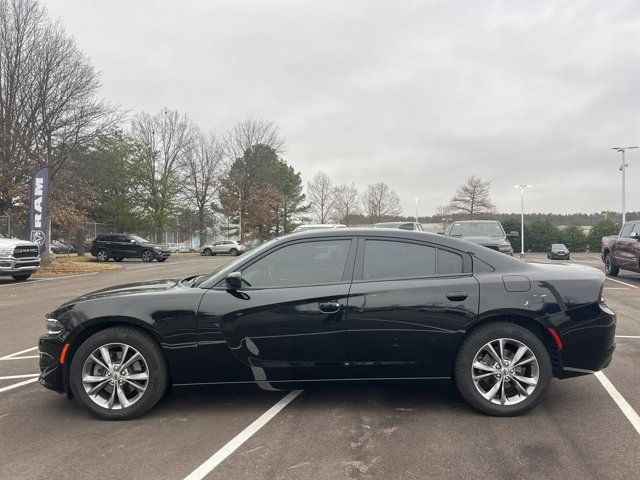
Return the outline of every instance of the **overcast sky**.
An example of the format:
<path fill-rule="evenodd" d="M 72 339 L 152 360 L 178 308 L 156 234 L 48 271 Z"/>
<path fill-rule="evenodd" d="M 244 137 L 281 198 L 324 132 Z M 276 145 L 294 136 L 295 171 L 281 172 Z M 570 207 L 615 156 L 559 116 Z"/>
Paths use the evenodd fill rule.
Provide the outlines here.
<path fill-rule="evenodd" d="M 526 182 L 534 186 L 525 194 L 527 211 L 558 212 L 621 210 L 620 158 L 610 147 L 640 143 L 640 3 L 636 1 L 416 1 L 309 1 L 45 0 L 50 16 L 60 19 L 102 73 L 104 97 L 130 111 L 157 111 L 165 107 L 184 111 L 203 128 L 222 132 L 247 116 L 278 122 L 289 146 L 284 158 L 302 173 L 305 184 L 319 169 L 328 173 L 336 183 L 353 182 L 361 189 L 370 183 L 385 181 L 400 195 L 405 214 L 414 214 L 414 197 L 420 197 L 420 214 L 433 214 L 439 205 L 446 204 L 468 175 L 476 174 L 492 182 L 492 197 L 500 211 L 520 211 L 520 197 L 513 185 Z M 629 153 L 627 210 L 640 210 L 640 149 Z"/>

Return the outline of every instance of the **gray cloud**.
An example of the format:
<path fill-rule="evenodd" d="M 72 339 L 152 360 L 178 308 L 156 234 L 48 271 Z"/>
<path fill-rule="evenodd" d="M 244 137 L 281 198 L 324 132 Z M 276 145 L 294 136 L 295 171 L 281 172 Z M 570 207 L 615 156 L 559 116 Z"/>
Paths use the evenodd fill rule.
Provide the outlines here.
<path fill-rule="evenodd" d="M 245 1 L 241 2 L 49 0 L 45 3 L 52 17 L 59 17 L 103 74 L 103 95 L 127 109 L 155 111 L 166 106 L 184 111 L 205 128 L 221 131 L 249 115 L 278 122 L 289 143 L 286 158 L 309 179 L 321 168 L 337 182 L 355 182 L 361 188 L 372 182 L 385 181 L 400 194 L 406 214 L 414 212 L 413 197 L 419 196 L 421 214 L 433 214 L 438 205 L 446 204 L 466 175 L 477 174 L 492 181 L 493 198 L 501 212 L 519 210 L 519 195 L 512 185 L 524 182 L 535 185 L 527 194 L 528 210 L 548 212 L 597 211 L 620 208 L 619 156 L 608 148 L 620 144 L 639 143 L 640 3 L 631 0 L 615 2 L 500 2 Z M 628 208 L 640 211 L 640 194 L 634 187 L 640 178 L 640 152 L 630 154 Z"/>

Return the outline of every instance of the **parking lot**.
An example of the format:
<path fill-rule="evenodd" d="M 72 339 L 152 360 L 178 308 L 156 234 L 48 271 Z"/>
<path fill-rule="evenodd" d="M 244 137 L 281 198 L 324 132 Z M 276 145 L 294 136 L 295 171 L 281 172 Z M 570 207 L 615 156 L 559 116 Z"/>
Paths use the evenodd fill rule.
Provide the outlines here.
<path fill-rule="evenodd" d="M 542 404 L 530 413 L 518 418 L 489 418 L 470 409 L 452 385 L 317 385 L 295 393 L 229 388 L 172 391 L 147 416 L 128 422 L 106 422 L 93 419 L 75 404 L 35 383 L 38 370 L 36 342 L 44 330 L 44 313 L 81 293 L 117 284 L 208 272 L 228 261 L 229 257 L 201 257 L 173 255 L 165 264 L 124 261 L 122 269 L 78 276 L 35 279 L 22 284 L 0 281 L 0 472 L 1 478 L 185 478 L 194 473 L 209 472 L 205 478 L 236 479 L 339 479 L 509 478 L 620 479 L 638 478 L 640 470 L 640 384 L 635 366 L 640 362 L 640 324 L 636 313 L 640 307 L 640 276 L 627 273 L 606 281 L 604 294 L 608 305 L 618 314 L 617 347 L 613 362 L 600 378 L 592 375 L 564 381 L 554 380 Z M 584 253 L 567 262 L 602 268 L 598 253 Z M 552 262 L 542 254 L 529 254 L 528 261 Z M 247 428 L 260 417 L 259 428 Z"/>

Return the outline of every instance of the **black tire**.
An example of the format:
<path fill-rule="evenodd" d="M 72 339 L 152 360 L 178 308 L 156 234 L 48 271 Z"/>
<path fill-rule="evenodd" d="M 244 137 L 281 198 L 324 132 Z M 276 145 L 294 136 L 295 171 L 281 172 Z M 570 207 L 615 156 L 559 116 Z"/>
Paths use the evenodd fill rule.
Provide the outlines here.
<path fill-rule="evenodd" d="M 31 276 L 31 274 L 25 274 L 21 275 L 12 275 L 13 279 L 18 282 L 20 282 L 28 280 Z"/>
<path fill-rule="evenodd" d="M 229 253 L 231 253 L 229 254 L 233 256 L 237 256 L 239 255 L 239 251 L 237 249 L 233 248 L 231 249 L 230 249 Z"/>
<path fill-rule="evenodd" d="M 204 255 L 207 256 L 211 256 L 212 254 L 212 250 L 208 248 L 206 248 L 203 252 Z"/>
<path fill-rule="evenodd" d="M 536 335 L 529 330 L 515 324 L 504 322 L 493 322 L 479 327 L 468 335 L 464 340 L 458 352 L 455 367 L 455 380 L 461 394 L 472 407 L 486 414 L 494 416 L 515 416 L 520 415 L 534 408 L 541 400 L 553 376 L 551 363 L 548 352 L 543 343 Z M 538 362 L 538 382 L 533 391 L 523 400 L 511 405 L 502 405 L 493 403 L 482 396 L 476 387 L 472 378 L 472 366 L 478 353 L 487 343 L 501 338 L 516 340 L 528 348 L 535 356 Z"/>
<path fill-rule="evenodd" d="M 118 257 L 114 258 L 114 261 L 119 262 L 123 261 L 123 257 Z"/>
<path fill-rule="evenodd" d="M 141 251 L 141 258 L 143 262 L 152 262 L 154 259 L 154 255 L 152 251 L 148 249 Z"/>
<path fill-rule="evenodd" d="M 615 265 L 611 256 L 609 253 L 606 253 L 604 258 L 605 270 L 606 275 L 611 276 L 617 276 L 619 273 L 619 266 Z"/>
<path fill-rule="evenodd" d="M 106 262 L 109 260 L 110 256 L 108 250 L 104 249 L 99 249 L 96 253 L 96 257 L 98 262 Z"/>
<path fill-rule="evenodd" d="M 74 355 L 71 364 L 69 381 L 74 397 L 79 404 L 95 416 L 105 420 L 127 420 L 135 418 L 149 411 L 160 399 L 166 390 L 168 383 L 168 371 L 162 350 L 158 345 L 149 335 L 142 331 L 131 327 L 112 327 L 96 333 L 83 342 Z M 134 348 L 143 356 L 148 366 L 148 382 L 145 390 L 138 400 L 129 407 L 118 409 L 109 409 L 95 403 L 86 392 L 82 382 L 83 368 L 86 361 L 93 352 L 100 347 L 111 343 L 122 343 Z"/>

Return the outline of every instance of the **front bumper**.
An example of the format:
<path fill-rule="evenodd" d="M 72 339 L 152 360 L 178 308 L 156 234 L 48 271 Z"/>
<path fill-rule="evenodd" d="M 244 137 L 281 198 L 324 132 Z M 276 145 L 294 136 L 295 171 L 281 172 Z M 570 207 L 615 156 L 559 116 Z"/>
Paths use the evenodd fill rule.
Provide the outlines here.
<path fill-rule="evenodd" d="M 68 387 L 64 373 L 64 365 L 60 363 L 60 356 L 64 345 L 64 341 L 60 335 L 47 335 L 40 337 L 38 346 L 39 352 L 39 366 L 41 371 L 38 382 L 45 387 L 60 393 L 64 393 L 68 391 Z"/>
<path fill-rule="evenodd" d="M 169 251 L 160 251 L 154 250 L 154 256 L 156 260 L 159 259 L 166 259 L 170 257 L 171 256 L 171 252 Z"/>
<path fill-rule="evenodd" d="M 33 274 L 40 268 L 40 257 L 30 258 L 23 258 L 5 257 L 0 259 L 0 276 L 6 276 L 26 274 Z"/>

